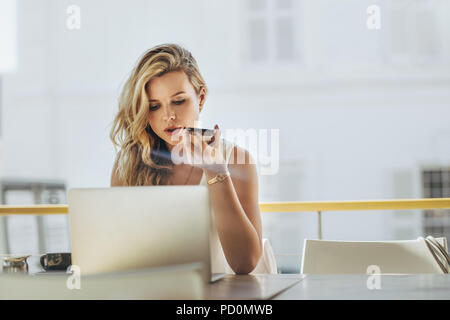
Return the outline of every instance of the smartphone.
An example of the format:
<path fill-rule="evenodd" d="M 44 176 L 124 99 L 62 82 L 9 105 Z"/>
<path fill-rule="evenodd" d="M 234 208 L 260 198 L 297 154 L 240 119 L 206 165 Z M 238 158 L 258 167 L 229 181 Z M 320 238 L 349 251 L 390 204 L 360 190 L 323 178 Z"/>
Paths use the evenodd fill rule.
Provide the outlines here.
<path fill-rule="evenodd" d="M 186 127 L 185 128 L 188 133 L 194 133 L 202 131 L 201 132 L 202 136 L 211 137 L 210 141 L 206 142 L 209 144 L 213 143 L 215 139 L 214 134 L 215 136 L 215 130 L 211 129 L 200 128 Z"/>
<path fill-rule="evenodd" d="M 194 132 L 200 132 L 201 129 L 201 135 L 209 135 L 214 136 L 215 132 L 215 130 L 211 129 L 200 128 L 186 127 L 185 128 L 189 133 Z"/>

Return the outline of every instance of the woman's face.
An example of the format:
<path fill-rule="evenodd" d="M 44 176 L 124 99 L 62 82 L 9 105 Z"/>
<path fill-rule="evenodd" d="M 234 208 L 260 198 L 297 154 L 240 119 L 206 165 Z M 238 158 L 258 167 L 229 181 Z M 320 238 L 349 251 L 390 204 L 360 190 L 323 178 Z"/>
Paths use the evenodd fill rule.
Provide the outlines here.
<path fill-rule="evenodd" d="M 165 141 L 169 150 L 178 143 L 181 138 L 177 136 L 179 131 L 172 132 L 167 129 L 178 127 L 194 127 L 199 117 L 199 111 L 200 105 L 203 105 L 205 97 L 205 91 L 203 87 L 199 95 L 196 93 L 186 74 L 182 71 L 173 71 L 151 80 L 148 85 L 147 94 L 149 98 L 149 123 L 152 129 L 159 137 Z"/>

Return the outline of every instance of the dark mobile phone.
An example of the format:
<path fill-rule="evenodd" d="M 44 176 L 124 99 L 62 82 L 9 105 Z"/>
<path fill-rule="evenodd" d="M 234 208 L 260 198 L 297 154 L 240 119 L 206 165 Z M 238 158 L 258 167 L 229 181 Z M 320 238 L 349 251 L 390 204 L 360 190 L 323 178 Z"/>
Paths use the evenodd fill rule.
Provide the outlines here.
<path fill-rule="evenodd" d="M 201 132 L 202 135 L 209 135 L 214 136 L 215 132 L 215 130 L 211 129 L 200 128 L 186 127 L 185 128 L 189 133 L 194 132 Z"/>
<path fill-rule="evenodd" d="M 196 133 L 201 131 L 202 136 L 205 137 L 205 136 L 209 138 L 210 137 L 212 138 L 206 143 L 210 144 L 214 142 L 215 138 L 215 130 L 211 129 L 200 128 L 186 127 L 185 128 L 188 133 Z"/>

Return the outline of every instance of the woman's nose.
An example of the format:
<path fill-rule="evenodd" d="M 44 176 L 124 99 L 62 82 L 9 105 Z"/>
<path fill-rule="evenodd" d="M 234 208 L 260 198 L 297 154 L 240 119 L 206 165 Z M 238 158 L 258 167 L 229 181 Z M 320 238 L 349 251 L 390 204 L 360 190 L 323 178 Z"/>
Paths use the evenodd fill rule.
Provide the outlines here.
<path fill-rule="evenodd" d="M 164 117 L 163 115 L 164 119 L 164 120 L 175 119 L 176 117 L 174 110 L 169 107 L 167 107 L 165 108 Z"/>

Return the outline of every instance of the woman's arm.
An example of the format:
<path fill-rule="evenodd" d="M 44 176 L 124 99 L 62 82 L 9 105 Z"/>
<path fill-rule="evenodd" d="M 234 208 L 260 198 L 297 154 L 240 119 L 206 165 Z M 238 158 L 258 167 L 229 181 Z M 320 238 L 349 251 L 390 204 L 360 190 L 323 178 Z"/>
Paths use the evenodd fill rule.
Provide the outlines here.
<path fill-rule="evenodd" d="M 262 254 L 262 226 L 259 208 L 258 193 L 258 178 L 255 164 L 250 154 L 245 150 L 234 147 L 232 155 L 234 155 L 233 161 L 228 165 L 228 169 L 231 175 L 231 179 L 209 185 L 210 196 L 215 215 L 216 226 L 223 250 L 229 265 L 236 274 L 248 274 L 255 268 Z M 239 164 L 237 162 L 239 152 L 245 153 L 245 164 Z M 218 173 L 204 170 L 207 180 L 212 178 Z"/>

